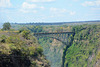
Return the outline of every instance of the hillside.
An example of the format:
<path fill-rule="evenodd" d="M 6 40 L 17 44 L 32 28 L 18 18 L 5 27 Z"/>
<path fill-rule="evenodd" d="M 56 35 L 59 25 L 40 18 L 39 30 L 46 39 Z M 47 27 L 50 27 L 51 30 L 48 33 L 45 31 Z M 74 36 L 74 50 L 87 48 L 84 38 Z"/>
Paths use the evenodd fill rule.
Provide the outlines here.
<path fill-rule="evenodd" d="M 67 47 L 67 51 L 66 54 L 65 59 L 66 57 L 64 67 L 100 67 L 100 24 L 98 25 L 94 24 L 96 25 L 80 25 L 74 26 L 72 27 L 72 31 L 75 32 L 75 33 L 74 39 L 72 44 L 68 49 Z"/>
<path fill-rule="evenodd" d="M 1 59 L 0 63 L 0 67 L 50 67 L 49 62 L 48 62 L 43 54 L 43 50 L 41 46 L 39 46 L 39 45 L 36 38 L 29 33 L 29 31 L 24 31 L 26 30 L 19 32 L 21 33 L 16 32 L 12 31 L 14 32 L 4 31 L 0 31 L 0 61 Z"/>

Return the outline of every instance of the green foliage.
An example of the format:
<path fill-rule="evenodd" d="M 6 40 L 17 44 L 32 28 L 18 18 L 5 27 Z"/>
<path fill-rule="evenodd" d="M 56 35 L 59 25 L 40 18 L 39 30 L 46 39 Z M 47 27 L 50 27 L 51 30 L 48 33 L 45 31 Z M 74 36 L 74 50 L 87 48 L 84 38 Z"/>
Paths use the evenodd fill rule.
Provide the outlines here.
<path fill-rule="evenodd" d="M 24 30 L 23 32 L 22 30 L 22 36 L 26 39 L 31 39 L 29 37 L 30 31 L 28 31 Z"/>
<path fill-rule="evenodd" d="M 7 43 L 17 43 L 21 40 L 17 37 L 15 36 L 11 36 L 6 39 Z"/>
<path fill-rule="evenodd" d="M 7 42 L 6 41 L 6 36 L 4 35 L 3 34 L 0 38 L 0 42 L 3 43 Z"/>
<path fill-rule="evenodd" d="M 33 40 L 34 43 L 37 43 L 38 42 L 35 36 L 33 36 L 31 40 Z"/>
<path fill-rule="evenodd" d="M 23 27 L 19 29 L 19 33 L 20 33 L 24 31 L 30 31 L 25 27 Z"/>
<path fill-rule="evenodd" d="M 89 57 L 90 57 L 95 54 L 95 56 L 97 51 L 98 47 L 97 49 L 99 43 L 99 39 L 98 41 L 99 37 L 97 35 L 100 31 L 100 26 L 98 25 L 81 25 L 79 26 L 73 26 L 72 31 L 75 32 L 74 40 L 72 46 L 68 48 L 67 53 L 66 51 L 66 56 L 65 67 L 66 67 L 66 65 L 69 67 L 88 67 L 86 66 L 91 65 L 91 67 L 95 64 L 96 60 L 95 57 L 92 57 L 90 62 Z M 99 55 L 99 53 L 97 57 L 98 59 Z"/>
<path fill-rule="evenodd" d="M 38 67 L 38 65 L 42 66 L 38 63 L 39 62 L 46 63 L 48 64 L 47 66 L 49 67 L 49 64 L 50 63 L 44 62 L 43 61 L 46 61 L 44 57 L 43 59 L 42 56 L 44 56 L 42 52 L 43 52 L 42 46 L 41 48 L 37 43 L 38 42 L 34 42 L 37 41 L 35 37 L 31 36 L 32 35 L 29 36 L 30 33 L 29 32 L 24 30 L 25 31 L 23 31 L 20 33 L 16 35 L 17 34 L 11 35 L 4 35 L 0 37 L 0 60 L 2 60 L 4 61 L 0 61 L 1 62 L 6 65 L 10 67 L 15 67 L 10 65 L 15 64 L 20 66 L 17 67 L 24 67 L 22 66 L 27 67 L 28 67 L 32 66 L 30 67 L 34 66 L 32 67 L 36 66 Z M 16 63 L 12 62 L 12 55 L 14 57 L 13 60 L 15 59 L 16 61 Z M 6 60 L 7 57 L 9 61 L 5 61 L 5 63 L 4 60 Z M 16 56 L 20 57 L 16 59 Z M 27 41 L 27 38 L 31 38 L 29 39 Z M 5 58 L 3 59 L 2 58 L 5 56 Z M 37 60 L 39 61 L 37 63 L 36 59 Z M 25 38 L 23 38 L 24 35 Z M 46 66 L 44 65 L 43 65 L 44 67 Z M 34 62 L 31 61 L 33 61 L 34 59 Z M 40 61 L 41 59 L 42 61 Z M 32 39 L 34 40 L 31 40 Z"/>
<path fill-rule="evenodd" d="M 32 26 L 34 27 L 29 27 L 28 29 L 35 33 L 42 32 L 43 32 L 43 27 L 41 26 Z"/>
<path fill-rule="evenodd" d="M 36 48 L 31 46 L 32 47 L 27 48 L 29 49 L 29 54 L 30 56 L 34 56 L 34 55 Z"/>
<path fill-rule="evenodd" d="M 19 32 L 21 32 L 25 30 L 29 30 L 33 33 L 43 32 L 43 27 L 41 26 L 24 26 L 26 27 L 21 27 L 23 28 L 19 29 Z"/>
<path fill-rule="evenodd" d="M 63 27 L 61 27 L 56 30 L 58 32 L 63 32 Z"/>
<path fill-rule="evenodd" d="M 99 51 L 96 57 L 96 59 L 100 59 L 100 53 Z"/>
<path fill-rule="evenodd" d="M 36 52 L 42 55 L 43 50 L 42 47 L 37 47 L 36 51 L 38 51 Z"/>
<path fill-rule="evenodd" d="M 1 30 L 10 30 L 11 26 L 9 22 L 7 22 L 3 24 L 3 29 Z"/>

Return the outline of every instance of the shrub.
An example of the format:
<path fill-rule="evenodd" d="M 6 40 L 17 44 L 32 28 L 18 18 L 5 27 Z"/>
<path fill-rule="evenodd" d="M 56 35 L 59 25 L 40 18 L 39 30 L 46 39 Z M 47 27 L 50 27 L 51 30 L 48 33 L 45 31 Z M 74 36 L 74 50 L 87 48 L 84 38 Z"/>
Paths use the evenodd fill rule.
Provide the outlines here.
<path fill-rule="evenodd" d="M 2 35 L 0 39 L 1 44 L 2 43 L 5 43 L 6 41 L 6 36 L 4 35 Z"/>
<path fill-rule="evenodd" d="M 36 51 L 38 52 L 36 53 L 42 54 L 43 50 L 42 47 L 37 47 Z"/>
<path fill-rule="evenodd" d="M 22 32 L 22 36 L 26 39 L 30 39 L 29 38 L 30 31 L 23 30 L 25 31 Z"/>

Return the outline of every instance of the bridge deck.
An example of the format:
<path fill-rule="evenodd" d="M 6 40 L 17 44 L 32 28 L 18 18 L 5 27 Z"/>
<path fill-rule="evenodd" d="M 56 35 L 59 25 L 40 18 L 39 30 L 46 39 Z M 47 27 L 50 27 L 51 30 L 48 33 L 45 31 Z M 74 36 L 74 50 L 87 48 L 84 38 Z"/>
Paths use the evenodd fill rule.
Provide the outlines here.
<path fill-rule="evenodd" d="M 71 33 L 75 33 L 73 32 L 49 32 L 47 33 L 34 33 L 34 35 L 41 35 L 52 34 L 64 34 Z"/>

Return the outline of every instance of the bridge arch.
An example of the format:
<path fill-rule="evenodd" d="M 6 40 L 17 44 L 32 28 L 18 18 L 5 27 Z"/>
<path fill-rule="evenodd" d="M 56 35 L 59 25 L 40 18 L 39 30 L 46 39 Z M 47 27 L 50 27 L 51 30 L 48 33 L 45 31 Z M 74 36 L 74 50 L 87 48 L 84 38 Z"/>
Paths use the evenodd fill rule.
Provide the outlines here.
<path fill-rule="evenodd" d="M 67 44 L 68 42 L 68 38 L 71 36 L 73 36 L 73 32 L 52 32 L 48 33 L 34 33 L 34 36 L 37 38 L 43 37 L 47 37 L 58 40 L 59 41 L 63 43 L 63 44 Z"/>

